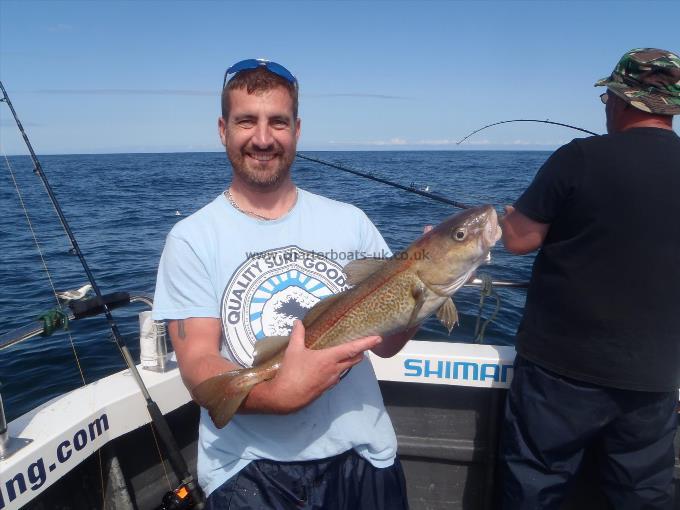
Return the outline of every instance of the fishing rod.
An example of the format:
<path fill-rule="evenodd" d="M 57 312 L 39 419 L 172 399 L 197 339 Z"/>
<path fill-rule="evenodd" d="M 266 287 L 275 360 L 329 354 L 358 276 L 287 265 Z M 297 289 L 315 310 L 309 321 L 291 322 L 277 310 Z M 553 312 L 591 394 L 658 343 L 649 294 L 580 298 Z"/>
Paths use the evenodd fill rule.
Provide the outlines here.
<path fill-rule="evenodd" d="M 34 172 L 38 175 L 44 186 L 51 202 L 71 243 L 71 250 L 78 258 L 96 295 L 102 302 L 102 310 L 107 320 L 114 340 L 121 351 L 126 365 L 136 382 L 146 402 L 148 411 L 153 425 L 157 430 L 168 455 L 168 459 L 175 474 L 180 482 L 189 490 L 196 508 L 203 508 L 203 496 L 199 488 L 189 470 L 165 418 L 156 403 L 151 397 L 139 373 L 108 306 L 84 256 L 39 161 L 11 102 L 4 86 L 0 80 L 0 89 L 3 95 L 0 101 L 7 104 L 29 151 L 34 167 Z"/>
<path fill-rule="evenodd" d="M 331 162 L 306 156 L 298 152 L 296 154 L 299 158 L 324 165 L 379 182 L 416 194 L 429 198 L 436 201 L 450 205 L 457 208 L 466 209 L 472 207 L 465 204 L 442 196 L 437 194 L 417 189 L 413 186 L 407 186 L 367 173 L 356 170 Z"/>
<path fill-rule="evenodd" d="M 437 194 L 418 189 L 413 186 L 407 186 L 376 176 L 371 173 L 362 172 L 339 164 L 307 156 L 306 156 L 297 151 L 296 155 L 301 159 L 317 163 L 337 169 L 400 189 L 443 203 L 459 208 L 464 209 L 470 208 L 470 206 Z M 532 119 L 515 119 L 496 122 L 482 127 L 470 133 L 455 144 L 459 145 L 466 140 L 475 134 L 485 129 L 501 124 L 517 122 L 533 122 L 549 124 L 565 127 L 580 131 L 588 134 L 597 136 L 597 133 L 565 123 L 556 122 L 548 120 Z"/>
<path fill-rule="evenodd" d="M 466 136 L 456 143 L 456 145 L 459 145 L 466 140 L 475 134 L 485 129 L 498 125 L 507 123 L 520 122 L 533 122 L 549 124 L 556 125 L 569 128 L 583 132 L 592 135 L 597 136 L 598 134 L 588 130 L 564 123 L 556 122 L 548 120 L 530 119 L 515 119 L 511 120 L 506 120 L 493 123 L 482 127 L 470 133 Z"/>
<path fill-rule="evenodd" d="M 363 172 L 352 169 L 330 162 L 306 156 L 298 152 L 296 155 L 300 158 L 335 168 L 379 182 L 420 195 L 425 197 L 463 209 L 471 208 L 464 204 L 441 196 L 436 194 L 419 190 L 413 187 L 409 187 Z M 507 287 L 524 288 L 528 287 L 528 282 L 519 282 L 492 280 L 490 283 L 497 287 Z M 471 286 L 481 287 L 486 284 L 479 278 L 474 278 L 464 284 L 464 286 L 472 287 Z"/>

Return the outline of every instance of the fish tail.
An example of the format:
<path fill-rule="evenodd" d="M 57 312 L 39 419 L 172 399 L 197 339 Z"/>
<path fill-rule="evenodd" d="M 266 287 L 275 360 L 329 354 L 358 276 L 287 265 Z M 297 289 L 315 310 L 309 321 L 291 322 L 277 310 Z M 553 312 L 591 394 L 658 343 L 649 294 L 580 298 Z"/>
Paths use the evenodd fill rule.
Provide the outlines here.
<path fill-rule="evenodd" d="M 266 379 L 261 377 L 252 369 L 240 369 L 227 372 L 203 381 L 193 389 L 192 396 L 199 405 L 207 409 L 213 422 L 218 429 L 223 428 L 237 411 L 253 386 Z"/>

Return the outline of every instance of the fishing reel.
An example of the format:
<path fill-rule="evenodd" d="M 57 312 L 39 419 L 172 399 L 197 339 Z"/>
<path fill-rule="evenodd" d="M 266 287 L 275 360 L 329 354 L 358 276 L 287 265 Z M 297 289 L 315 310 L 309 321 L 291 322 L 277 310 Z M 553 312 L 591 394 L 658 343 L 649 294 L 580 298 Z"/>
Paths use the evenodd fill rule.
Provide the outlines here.
<path fill-rule="evenodd" d="M 201 502 L 197 504 L 191 494 L 189 487 L 185 484 L 181 484 L 175 489 L 166 493 L 163 497 L 161 505 L 157 510 L 178 510 L 199 509 L 204 507 L 203 503 Z"/>

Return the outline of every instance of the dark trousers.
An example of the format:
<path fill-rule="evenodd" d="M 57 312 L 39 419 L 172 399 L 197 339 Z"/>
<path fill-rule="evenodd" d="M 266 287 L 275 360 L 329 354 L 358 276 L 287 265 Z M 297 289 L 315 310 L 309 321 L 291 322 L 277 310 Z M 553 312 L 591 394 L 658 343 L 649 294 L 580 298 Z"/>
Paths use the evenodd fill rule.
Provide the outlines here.
<path fill-rule="evenodd" d="M 286 510 L 290 509 L 357 510 L 408 510 L 405 480 L 399 459 L 391 467 L 380 469 L 374 467 L 352 450 L 338 456 L 317 461 L 283 463 L 264 460 L 254 461 L 208 496 L 206 510 Z"/>
<path fill-rule="evenodd" d="M 595 448 L 601 485 L 613 508 L 617 510 L 648 509 L 662 510 L 673 508 L 672 482 L 674 461 L 673 441 L 677 425 L 678 391 L 660 393 L 619 390 L 575 381 L 544 369 L 518 356 L 506 405 L 501 444 L 501 474 L 503 481 L 503 509 L 558 509 L 567 494 L 586 448 Z"/>

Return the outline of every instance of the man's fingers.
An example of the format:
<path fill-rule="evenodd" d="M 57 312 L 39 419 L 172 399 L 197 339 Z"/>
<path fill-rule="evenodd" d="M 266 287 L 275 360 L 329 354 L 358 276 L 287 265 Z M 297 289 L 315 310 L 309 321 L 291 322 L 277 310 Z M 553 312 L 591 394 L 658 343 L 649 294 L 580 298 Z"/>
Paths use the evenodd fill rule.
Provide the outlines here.
<path fill-rule="evenodd" d="M 515 208 L 511 205 L 507 205 L 503 207 L 505 212 L 501 217 L 500 215 L 498 219 L 500 224 L 503 229 L 505 229 L 507 225 L 508 217 L 514 213 L 515 212 Z M 505 236 L 505 232 L 504 230 L 504 234 Z"/>
<path fill-rule="evenodd" d="M 294 320 L 293 327 L 290 336 L 289 346 L 293 346 L 295 348 L 304 348 L 305 333 L 305 329 L 303 323 L 299 320 Z"/>
<path fill-rule="evenodd" d="M 338 346 L 327 349 L 337 361 L 344 361 L 362 355 L 364 351 L 371 349 L 378 345 L 382 340 L 382 338 L 378 336 L 371 336 L 369 337 L 360 338 Z"/>
<path fill-rule="evenodd" d="M 353 357 L 346 359 L 342 361 L 337 364 L 339 369 L 341 374 L 346 370 L 361 362 L 365 357 L 363 352 Z"/>

